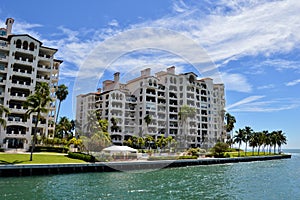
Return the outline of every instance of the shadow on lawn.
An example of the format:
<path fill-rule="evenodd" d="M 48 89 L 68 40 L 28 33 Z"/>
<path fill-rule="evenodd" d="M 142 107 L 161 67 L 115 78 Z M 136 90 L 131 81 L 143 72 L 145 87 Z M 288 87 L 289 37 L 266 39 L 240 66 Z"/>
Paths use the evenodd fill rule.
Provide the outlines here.
<path fill-rule="evenodd" d="M 0 160 L 0 165 L 3 164 L 19 164 L 30 160 L 26 160 L 20 161 L 21 160 L 16 160 L 12 162 L 8 162 L 4 160 Z"/>

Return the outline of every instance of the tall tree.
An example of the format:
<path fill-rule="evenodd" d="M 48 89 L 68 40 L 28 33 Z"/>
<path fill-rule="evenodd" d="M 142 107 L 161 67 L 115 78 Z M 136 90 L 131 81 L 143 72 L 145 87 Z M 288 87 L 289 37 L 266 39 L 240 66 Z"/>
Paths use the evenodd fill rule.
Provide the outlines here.
<path fill-rule="evenodd" d="M 55 93 L 57 97 L 57 99 L 59 100 L 58 111 L 57 109 L 56 124 L 57 122 L 60 110 L 61 102 L 65 100 L 68 94 L 68 87 L 63 84 L 61 84 L 60 86 L 59 84 L 57 91 Z"/>
<path fill-rule="evenodd" d="M 231 114 L 227 112 L 225 115 L 226 125 L 226 129 L 227 135 L 228 133 L 231 137 L 231 139 L 233 138 L 232 134 L 230 134 L 234 128 L 234 123 L 235 125 L 236 121 L 235 117 L 231 115 Z"/>
<path fill-rule="evenodd" d="M 196 109 L 187 105 L 183 105 L 180 109 L 180 112 L 178 113 L 179 119 L 181 122 L 183 126 L 183 131 L 181 135 L 182 137 L 183 135 L 185 144 L 186 145 L 187 145 L 187 141 L 186 141 L 188 129 L 187 124 L 188 126 L 188 119 L 190 118 L 194 118 L 196 114 Z M 180 147 L 182 147 L 181 138 L 180 140 Z"/>
<path fill-rule="evenodd" d="M 272 147 L 273 145 L 274 151 L 274 155 L 275 153 L 277 142 L 279 138 L 278 139 L 278 135 L 277 131 L 272 131 L 270 136 L 271 142 Z"/>
<path fill-rule="evenodd" d="M 73 127 L 72 128 L 72 124 L 70 120 L 66 117 L 61 117 L 58 124 L 56 126 L 56 134 L 61 138 L 68 138 L 68 137 L 71 132 Z"/>
<path fill-rule="evenodd" d="M 152 119 L 152 118 L 148 113 L 144 118 L 144 120 L 147 126 L 147 132 L 149 132 L 148 128 L 149 130 L 149 124 L 151 123 Z"/>
<path fill-rule="evenodd" d="M 44 82 L 40 83 L 38 82 L 35 88 L 35 93 L 27 97 L 27 99 L 24 103 L 24 107 L 27 107 L 28 109 L 25 114 L 26 117 L 29 117 L 30 115 L 36 113 L 35 124 L 33 131 L 33 137 L 31 150 L 30 157 L 30 161 L 32 161 L 33 149 L 34 151 L 37 135 L 37 126 L 40 119 L 42 113 L 47 113 L 48 111 L 47 107 L 48 105 L 52 100 L 50 97 L 50 93 L 49 86 L 48 84 Z"/>
<path fill-rule="evenodd" d="M 238 152 L 238 156 L 240 156 L 240 148 L 241 144 L 244 140 L 245 134 L 244 135 L 244 130 L 242 129 L 238 129 L 240 130 L 236 131 L 236 135 L 234 137 L 234 143 L 238 143 L 239 145 Z"/>
<path fill-rule="evenodd" d="M 250 139 L 253 133 L 253 129 L 252 131 L 251 127 L 247 126 L 244 128 L 244 138 L 243 143 L 244 141 L 246 145 L 245 148 L 245 156 L 247 152 L 247 147 Z"/>
<path fill-rule="evenodd" d="M 256 133 L 257 135 L 257 140 L 258 152 L 258 156 L 260 152 L 260 147 L 265 143 L 265 139 L 266 137 L 264 133 L 262 132 L 258 132 Z"/>
<path fill-rule="evenodd" d="M 2 118 L 3 113 L 9 114 L 10 113 L 9 109 L 4 106 L 1 104 L 0 105 L 0 125 L 4 127 L 6 127 L 6 120 Z"/>
<path fill-rule="evenodd" d="M 287 144 L 287 139 L 285 135 L 282 131 L 283 130 L 278 130 L 280 131 L 277 131 L 278 138 L 277 142 L 278 148 L 278 153 L 281 153 L 281 148 L 282 144 Z"/>

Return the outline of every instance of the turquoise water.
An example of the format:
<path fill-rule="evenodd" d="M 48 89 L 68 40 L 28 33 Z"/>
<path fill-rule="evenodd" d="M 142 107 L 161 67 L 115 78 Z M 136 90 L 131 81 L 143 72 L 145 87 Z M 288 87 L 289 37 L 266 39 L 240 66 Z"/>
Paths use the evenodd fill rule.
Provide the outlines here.
<path fill-rule="evenodd" d="M 277 160 L 246 163 L 239 163 L 223 165 L 199 166 L 165 169 L 150 171 L 121 172 L 111 173 L 91 173 L 45 176 L 38 177 L 4 178 L 0 178 L 0 199 L 107 199 L 300 199 L 300 150 L 289 150 L 292 155 L 292 159 Z"/>

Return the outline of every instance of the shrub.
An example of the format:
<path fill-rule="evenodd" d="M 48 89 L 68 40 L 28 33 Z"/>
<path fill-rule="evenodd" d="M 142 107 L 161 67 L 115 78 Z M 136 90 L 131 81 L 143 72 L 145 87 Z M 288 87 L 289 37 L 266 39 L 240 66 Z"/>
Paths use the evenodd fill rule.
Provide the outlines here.
<path fill-rule="evenodd" d="M 160 157 L 154 156 L 152 156 L 147 159 L 147 160 L 151 161 L 160 160 L 176 160 L 179 158 L 176 156 L 158 156 Z"/>
<path fill-rule="evenodd" d="M 213 156 L 218 158 L 222 158 L 224 157 L 224 153 L 226 152 L 228 148 L 228 144 L 222 142 L 218 142 L 212 149 L 211 148 Z"/>
<path fill-rule="evenodd" d="M 0 152 L 4 152 L 4 149 L 2 148 L 0 148 Z"/>
<path fill-rule="evenodd" d="M 52 152 L 63 153 L 67 153 L 69 149 L 67 147 L 63 147 L 47 146 L 35 146 L 34 151 L 35 152 Z M 29 151 L 31 151 L 31 147 L 30 146 Z"/>
<path fill-rule="evenodd" d="M 69 158 L 72 158 L 86 161 L 87 162 L 95 162 L 97 161 L 94 156 L 87 154 L 76 152 L 69 152 L 68 155 Z"/>
<path fill-rule="evenodd" d="M 178 160 L 179 159 L 197 159 L 198 157 L 199 156 L 194 156 L 187 155 L 183 156 L 179 156 Z"/>

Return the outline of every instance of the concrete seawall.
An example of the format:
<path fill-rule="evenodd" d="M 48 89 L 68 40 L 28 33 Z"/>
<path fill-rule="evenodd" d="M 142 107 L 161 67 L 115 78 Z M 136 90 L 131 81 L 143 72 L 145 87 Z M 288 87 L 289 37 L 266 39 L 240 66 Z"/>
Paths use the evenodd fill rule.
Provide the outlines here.
<path fill-rule="evenodd" d="M 0 165 L 0 177 L 11 177 L 30 176 L 41 175 L 64 174 L 74 173 L 95 172 L 103 172 L 126 171 L 148 169 L 157 169 L 175 167 L 180 167 L 200 165 L 210 165 L 219 164 L 234 163 L 243 162 L 262 161 L 280 159 L 286 159 L 291 158 L 291 155 L 276 155 L 274 156 L 257 156 L 249 157 L 227 158 L 207 158 L 191 160 L 173 160 L 151 161 L 130 161 L 118 162 L 96 163 L 72 164 L 43 164 L 21 165 Z"/>

